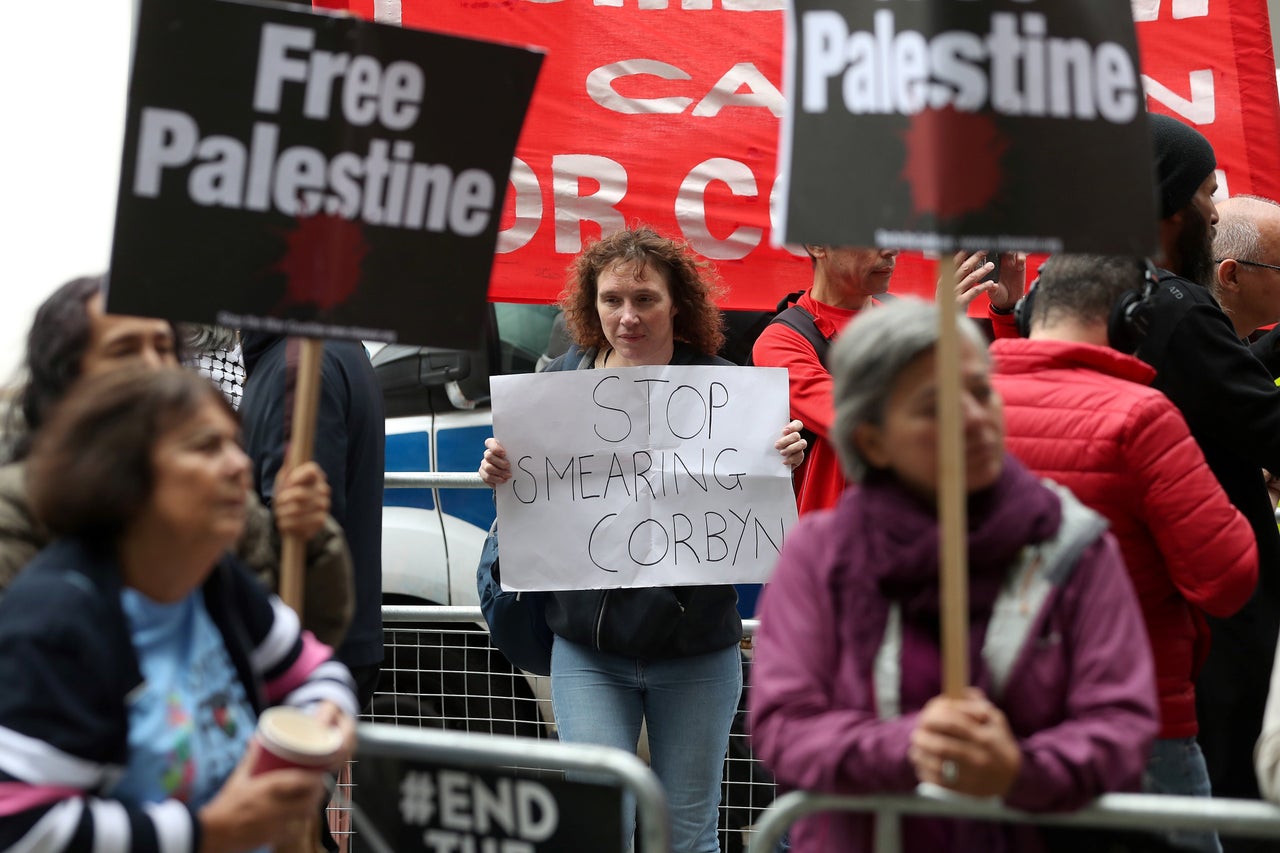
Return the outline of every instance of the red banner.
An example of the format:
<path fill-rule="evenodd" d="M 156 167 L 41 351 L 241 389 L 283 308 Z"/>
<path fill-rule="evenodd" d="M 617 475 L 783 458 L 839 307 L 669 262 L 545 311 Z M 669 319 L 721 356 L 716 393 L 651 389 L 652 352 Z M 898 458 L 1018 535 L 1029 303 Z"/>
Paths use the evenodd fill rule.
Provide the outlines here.
<path fill-rule="evenodd" d="M 568 263 L 591 238 L 640 221 L 687 239 L 698 252 L 715 262 L 728 291 L 723 308 L 771 308 L 782 294 L 807 286 L 812 276 L 804 252 L 771 247 L 770 197 L 774 190 L 778 129 L 783 107 L 782 63 L 784 0 L 399 0 L 402 24 L 455 34 L 545 47 L 548 53 L 518 147 L 489 297 L 499 301 L 551 301 L 561 292 Z M 1280 116 L 1265 0 L 1132 0 L 1150 109 L 1174 115 L 1199 127 L 1216 146 L 1223 194 L 1254 194 L 1280 198 Z M 904 254 L 895 275 L 894 291 L 932 293 L 932 262 Z M 345 0 L 357 14 L 394 14 L 395 0 Z M 1089 168 L 1083 152 L 1062 151 L 1063 169 Z M 876 198 L 857 200 L 874 207 Z"/>

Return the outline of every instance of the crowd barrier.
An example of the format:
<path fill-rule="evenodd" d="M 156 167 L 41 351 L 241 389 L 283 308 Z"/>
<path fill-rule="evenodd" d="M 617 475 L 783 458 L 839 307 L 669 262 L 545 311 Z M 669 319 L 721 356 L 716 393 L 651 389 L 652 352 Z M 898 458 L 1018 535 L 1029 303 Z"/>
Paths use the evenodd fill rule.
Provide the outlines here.
<path fill-rule="evenodd" d="M 467 489 L 490 488 L 481 479 L 478 472 L 389 472 L 384 474 L 384 488 Z"/>
<path fill-rule="evenodd" d="M 822 795 L 794 790 L 777 798 L 761 815 L 747 849 L 752 853 L 772 853 L 792 823 L 804 816 L 823 811 L 856 811 L 876 814 L 879 820 L 894 820 L 903 815 L 975 819 L 1083 828 L 1123 829 L 1151 831 L 1192 830 L 1215 830 L 1224 835 L 1280 840 L 1280 806 L 1260 801 L 1143 794 L 1105 794 L 1078 811 L 1063 813 L 1031 813 L 1010 809 L 996 800 L 976 799 L 943 794 L 844 796 Z M 896 832 L 877 832 L 875 853 L 899 853 L 900 847 Z"/>
<path fill-rule="evenodd" d="M 549 695 L 550 679 L 513 670 L 499 651 L 491 647 L 479 607 L 384 606 L 383 615 L 387 652 L 382 678 L 366 721 L 412 729 L 440 729 L 554 741 L 556 733 Z M 776 791 L 771 776 L 752 758 L 745 728 L 745 712 L 740 712 L 731 732 L 729 750 L 725 759 L 718 829 L 723 852 L 741 853 L 758 814 L 772 801 Z M 743 650 L 745 680 L 749 681 L 750 649 Z M 750 639 L 757 623 L 747 620 L 743 631 Z"/>
<path fill-rule="evenodd" d="M 562 779 L 566 773 L 590 777 L 591 783 L 575 782 L 577 792 L 601 785 L 626 791 L 633 797 L 638 815 L 636 841 L 640 853 L 671 853 L 669 813 L 665 795 L 654 773 L 633 754 L 607 747 L 498 737 L 436 730 L 413 730 L 395 726 L 363 723 L 359 728 L 358 762 L 369 767 L 386 758 L 404 769 L 389 779 L 384 768 L 377 768 L 378 784 L 386 789 L 371 797 L 385 814 L 395 813 L 398 820 L 374 822 L 366 818 L 371 802 L 356 810 L 357 832 L 373 853 L 388 853 L 397 848 L 384 837 L 398 828 L 387 824 L 408 821 L 410 835 L 421 825 L 450 820 L 477 832 L 486 808 L 491 815 L 504 807 L 513 813 L 519 810 L 509 785 L 481 807 L 481 797 L 464 790 L 444 791 L 442 782 L 425 778 L 422 766 L 448 768 L 439 778 L 457 768 L 475 771 L 488 777 L 537 784 L 537 772 L 553 774 L 551 779 Z M 573 815 L 578 807 L 571 799 L 558 803 L 560 816 Z M 523 814 L 524 821 L 546 819 L 545 811 L 540 815 Z M 610 849 L 622 851 L 622 835 Z M 365 780 L 360 786 L 366 788 L 375 783 Z M 588 812 L 587 821 L 597 817 Z"/>

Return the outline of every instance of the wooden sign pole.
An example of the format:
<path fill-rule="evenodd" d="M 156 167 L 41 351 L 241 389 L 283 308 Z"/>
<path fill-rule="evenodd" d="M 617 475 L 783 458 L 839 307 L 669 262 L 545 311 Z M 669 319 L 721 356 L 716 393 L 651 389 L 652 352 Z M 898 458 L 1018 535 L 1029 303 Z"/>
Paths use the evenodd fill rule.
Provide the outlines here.
<path fill-rule="evenodd" d="M 318 406 L 320 397 L 321 369 L 324 341 L 316 338 L 303 338 L 301 342 L 293 403 L 291 434 L 284 463 L 286 471 L 313 459 Z M 282 601 L 297 613 L 299 620 L 303 620 L 306 540 L 298 534 L 289 534 L 282 537 L 279 589 Z M 313 853 L 320 849 L 317 805 L 317 815 L 305 821 L 294 838 L 276 848 L 277 853 Z"/>
<path fill-rule="evenodd" d="M 286 471 L 313 459 L 316 422 L 320 392 L 320 372 L 323 349 L 323 339 L 303 338 L 301 342 L 292 416 L 291 434 L 285 461 Z M 281 599 L 302 618 L 304 606 L 304 592 L 305 540 L 295 534 L 282 537 L 282 545 L 279 589 Z"/>
<path fill-rule="evenodd" d="M 943 695 L 960 698 L 969 681 L 966 488 L 965 479 L 964 432 L 961 398 L 960 342 L 958 328 L 958 310 L 954 293 L 955 259 L 948 254 L 939 261 L 939 333 L 936 351 L 939 463 L 937 506 L 940 530 L 940 572 L 942 675 Z"/>

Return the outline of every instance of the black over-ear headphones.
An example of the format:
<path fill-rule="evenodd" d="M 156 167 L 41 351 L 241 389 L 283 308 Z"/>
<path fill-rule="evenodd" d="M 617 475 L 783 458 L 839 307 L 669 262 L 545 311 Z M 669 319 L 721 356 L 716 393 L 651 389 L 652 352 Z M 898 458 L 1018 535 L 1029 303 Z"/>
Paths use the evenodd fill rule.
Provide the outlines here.
<path fill-rule="evenodd" d="M 1108 343 L 1112 348 L 1127 354 L 1134 354 L 1145 337 L 1150 327 L 1153 298 L 1159 283 L 1157 270 L 1148 258 L 1140 258 L 1139 265 L 1143 274 L 1143 282 L 1140 287 L 1127 290 L 1117 299 L 1110 312 L 1107 325 Z M 1029 338 L 1036 290 L 1042 273 L 1052 259 L 1048 259 L 1041 267 L 1026 293 L 1015 305 L 1014 311 L 1016 327 L 1020 336 Z"/>

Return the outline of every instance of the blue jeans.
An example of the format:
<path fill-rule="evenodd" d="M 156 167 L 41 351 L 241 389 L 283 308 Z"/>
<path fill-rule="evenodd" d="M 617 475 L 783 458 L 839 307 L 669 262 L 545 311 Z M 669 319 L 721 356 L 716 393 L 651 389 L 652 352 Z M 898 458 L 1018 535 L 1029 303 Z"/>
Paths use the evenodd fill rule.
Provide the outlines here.
<path fill-rule="evenodd" d="M 737 645 L 703 655 L 651 662 L 594 650 L 556 637 L 552 648 L 551 689 L 555 716 L 561 741 L 611 746 L 636 752 L 643 719 L 646 723 L 651 766 L 667 794 L 672 820 L 672 848 L 675 853 L 718 853 L 717 822 L 723 767 L 731 726 L 742 689 L 741 657 Z M 628 799 L 622 823 L 628 841 L 634 830 L 634 803 Z"/>
<path fill-rule="evenodd" d="M 1195 738 L 1178 739 L 1157 739 L 1143 774 L 1142 787 L 1144 793 L 1211 797 L 1211 786 L 1205 759 Z M 1221 853 L 1222 847 L 1216 832 L 1180 830 L 1164 833 L 1164 837 L 1175 846 L 1205 853 Z"/>

